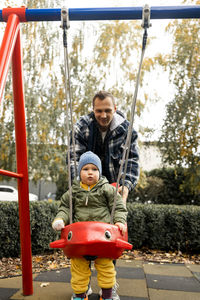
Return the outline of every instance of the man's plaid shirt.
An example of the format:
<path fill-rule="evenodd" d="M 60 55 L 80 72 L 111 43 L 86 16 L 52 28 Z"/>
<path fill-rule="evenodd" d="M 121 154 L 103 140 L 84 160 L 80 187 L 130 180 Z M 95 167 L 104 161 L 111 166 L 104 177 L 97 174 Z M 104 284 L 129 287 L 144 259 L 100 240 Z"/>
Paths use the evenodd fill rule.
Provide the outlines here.
<path fill-rule="evenodd" d="M 110 183 L 117 181 L 118 174 L 125 144 L 128 131 L 129 122 L 124 118 L 120 112 L 115 112 L 110 128 L 105 137 L 104 144 L 106 144 L 105 161 L 105 166 L 107 170 L 107 178 Z M 93 151 L 98 155 L 95 150 L 95 140 L 98 139 L 97 143 L 101 137 L 99 133 L 98 125 L 94 116 L 94 113 L 90 113 L 89 115 L 81 117 L 74 127 L 75 148 L 76 156 L 76 160 L 77 164 L 82 154 L 87 151 Z M 139 158 L 137 147 L 137 133 L 134 129 L 132 132 L 131 145 L 128 159 L 127 170 L 125 178 L 125 186 L 127 186 L 129 190 L 133 189 L 136 185 L 139 174 L 139 166 L 138 162 Z M 72 140 L 70 144 L 71 170 L 71 175 L 73 179 L 75 176 L 75 164 L 73 155 L 73 151 Z"/>

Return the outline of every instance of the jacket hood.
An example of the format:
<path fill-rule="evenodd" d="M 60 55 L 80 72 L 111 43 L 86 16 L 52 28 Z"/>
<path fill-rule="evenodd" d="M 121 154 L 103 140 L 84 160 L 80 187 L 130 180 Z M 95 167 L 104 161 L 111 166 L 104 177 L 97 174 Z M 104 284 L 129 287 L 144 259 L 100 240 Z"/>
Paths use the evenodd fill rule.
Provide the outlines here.
<path fill-rule="evenodd" d="M 121 112 L 117 111 L 116 111 L 113 116 L 113 118 L 110 125 L 110 130 L 112 131 L 114 130 L 125 121 L 125 119 Z"/>
<path fill-rule="evenodd" d="M 96 185 L 92 188 L 94 190 L 99 188 L 105 184 L 108 184 L 109 183 L 105 176 L 101 176 L 99 180 Z M 76 193 L 80 191 L 80 189 L 83 189 L 80 186 L 80 181 L 78 180 L 74 180 L 73 183 L 73 193 Z"/>
<path fill-rule="evenodd" d="M 113 117 L 113 118 L 110 125 L 110 130 L 112 131 L 114 130 L 125 121 L 126 121 L 125 117 L 124 117 L 123 113 L 117 110 L 114 114 Z M 91 112 L 91 113 L 87 115 L 86 119 L 88 123 L 88 125 L 91 121 L 95 120 L 97 122 L 95 118 L 94 112 Z"/>

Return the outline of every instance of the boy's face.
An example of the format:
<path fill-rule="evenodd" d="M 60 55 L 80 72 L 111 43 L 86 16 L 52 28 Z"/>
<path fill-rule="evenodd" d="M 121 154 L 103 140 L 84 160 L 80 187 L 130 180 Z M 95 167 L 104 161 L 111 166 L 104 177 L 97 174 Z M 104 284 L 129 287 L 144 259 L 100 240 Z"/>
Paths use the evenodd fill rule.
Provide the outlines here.
<path fill-rule="evenodd" d="M 81 170 L 80 175 L 82 183 L 86 184 L 90 186 L 94 184 L 96 184 L 99 179 L 99 171 L 97 167 L 95 165 L 91 164 L 85 164 Z"/>

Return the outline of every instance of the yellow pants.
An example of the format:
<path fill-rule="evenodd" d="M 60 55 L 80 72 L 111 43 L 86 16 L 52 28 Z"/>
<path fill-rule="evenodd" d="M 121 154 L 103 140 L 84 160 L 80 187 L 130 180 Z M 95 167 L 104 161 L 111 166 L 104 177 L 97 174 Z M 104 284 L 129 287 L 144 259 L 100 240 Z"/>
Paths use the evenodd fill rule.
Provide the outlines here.
<path fill-rule="evenodd" d="M 90 261 L 89 261 L 84 258 L 72 258 L 71 261 L 71 285 L 73 290 L 75 294 L 79 294 L 84 293 L 87 291 L 90 279 L 91 274 L 90 265 Z M 98 284 L 100 288 L 110 288 L 114 286 L 116 281 L 116 273 L 114 265 L 112 259 L 104 258 L 97 258 L 94 262 L 95 267 L 97 271 L 97 276 Z"/>

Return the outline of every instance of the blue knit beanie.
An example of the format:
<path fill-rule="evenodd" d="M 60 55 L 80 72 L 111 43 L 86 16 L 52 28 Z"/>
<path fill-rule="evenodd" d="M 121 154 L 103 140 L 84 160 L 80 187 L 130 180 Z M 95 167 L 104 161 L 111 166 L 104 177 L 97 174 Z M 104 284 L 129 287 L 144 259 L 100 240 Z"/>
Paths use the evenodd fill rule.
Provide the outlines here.
<path fill-rule="evenodd" d="M 96 166 L 98 169 L 101 177 L 102 169 L 102 167 L 100 158 L 97 155 L 90 151 L 83 153 L 80 158 L 78 166 L 78 174 L 80 178 L 80 173 L 82 168 L 83 168 L 84 165 L 88 164 L 92 164 Z"/>

